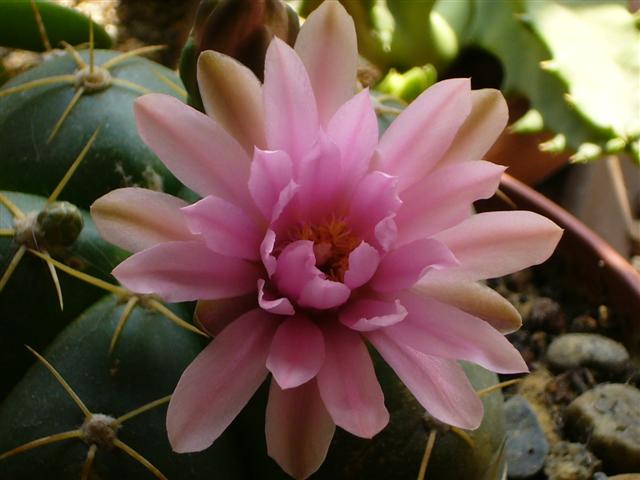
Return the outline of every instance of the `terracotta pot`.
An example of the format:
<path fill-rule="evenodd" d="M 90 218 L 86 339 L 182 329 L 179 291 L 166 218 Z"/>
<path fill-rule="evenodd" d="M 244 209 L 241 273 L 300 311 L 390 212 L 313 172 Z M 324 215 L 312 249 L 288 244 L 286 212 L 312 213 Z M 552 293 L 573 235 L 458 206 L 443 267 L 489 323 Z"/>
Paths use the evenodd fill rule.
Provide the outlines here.
<path fill-rule="evenodd" d="M 628 261 L 590 229 L 571 214 L 544 196 L 513 177 L 505 174 L 500 189 L 505 196 L 497 195 L 478 206 L 479 210 L 504 209 L 514 208 L 534 211 L 554 221 L 565 230 L 556 254 L 568 259 L 571 266 L 570 277 L 577 288 L 585 289 L 593 300 L 606 299 L 607 304 L 628 319 L 625 328 L 625 337 L 632 351 L 640 352 L 640 274 L 632 267 Z"/>

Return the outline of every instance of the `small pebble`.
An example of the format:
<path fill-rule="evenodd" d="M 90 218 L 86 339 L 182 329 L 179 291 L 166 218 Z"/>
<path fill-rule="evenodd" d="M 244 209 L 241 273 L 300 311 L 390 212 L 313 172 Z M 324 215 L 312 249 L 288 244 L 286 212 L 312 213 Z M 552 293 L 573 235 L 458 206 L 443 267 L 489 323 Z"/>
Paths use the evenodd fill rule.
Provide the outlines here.
<path fill-rule="evenodd" d="M 506 402 L 504 407 L 505 413 L 507 436 L 505 451 L 508 468 L 508 478 L 513 479 L 527 479 L 533 477 L 543 468 L 545 459 L 549 449 L 548 443 L 534 411 L 525 398 L 519 395 L 515 395 Z"/>
<path fill-rule="evenodd" d="M 629 355 L 626 349 L 622 344 L 601 335 L 588 333 L 572 333 L 559 336 L 549 345 L 547 352 L 547 360 L 554 369 L 562 371 L 580 367 L 590 367 L 604 374 L 614 376 L 624 371 L 629 360 Z"/>
<path fill-rule="evenodd" d="M 572 319 L 570 326 L 570 331 L 574 332 L 583 333 L 591 333 L 596 332 L 599 326 L 598 321 L 594 318 L 588 315 L 581 315 Z"/>
<path fill-rule="evenodd" d="M 551 333 L 559 333 L 565 330 L 566 326 L 566 319 L 564 313 L 560 304 L 552 299 L 547 297 L 539 297 L 532 300 L 529 314 L 525 321 L 528 329 L 533 330 L 544 330 Z"/>
<path fill-rule="evenodd" d="M 625 384 L 601 384 L 579 396 L 567 407 L 565 429 L 571 438 L 588 441 L 589 448 L 604 461 L 606 473 L 616 472 L 620 473 L 640 471 L 640 390 Z"/>
<path fill-rule="evenodd" d="M 601 463 L 583 444 L 562 441 L 555 444 L 552 448 L 546 460 L 544 471 L 549 480 L 591 480 L 595 471 L 599 470 Z"/>

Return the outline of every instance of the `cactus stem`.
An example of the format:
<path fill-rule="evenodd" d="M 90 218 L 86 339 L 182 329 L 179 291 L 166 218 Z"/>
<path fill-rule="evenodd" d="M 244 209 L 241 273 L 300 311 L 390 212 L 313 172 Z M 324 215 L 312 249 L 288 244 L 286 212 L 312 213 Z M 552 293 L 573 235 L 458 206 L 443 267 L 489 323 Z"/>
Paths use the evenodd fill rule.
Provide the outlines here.
<path fill-rule="evenodd" d="M 421 462 L 418 475 L 416 480 L 424 480 L 425 478 L 426 472 L 433 448 L 435 443 L 437 432 L 435 429 L 432 429 L 429 434 L 426 445 L 425 450 Z"/>
<path fill-rule="evenodd" d="M 163 304 L 155 299 L 151 298 L 144 302 L 151 308 L 155 310 L 177 325 L 185 329 L 208 338 L 210 336 L 204 332 L 193 325 L 186 322 L 176 315 Z"/>
<path fill-rule="evenodd" d="M 114 66 L 124 61 L 133 56 L 150 53 L 161 50 L 168 47 L 165 45 L 151 45 L 132 50 L 121 54 L 111 58 L 101 65 L 102 68 L 109 69 Z"/>
<path fill-rule="evenodd" d="M 76 64 L 79 69 L 87 68 L 87 65 L 74 47 L 65 41 L 62 41 L 61 43 L 68 54 L 72 57 Z"/>
<path fill-rule="evenodd" d="M 2 291 L 14 272 L 20 262 L 26 251 L 26 247 L 23 245 L 21 245 L 16 252 L 4 273 L 0 279 L 0 293 Z"/>
<path fill-rule="evenodd" d="M 25 214 L 7 197 L 4 194 L 0 193 L 0 202 L 4 207 L 8 209 L 10 213 L 15 217 L 13 218 L 21 219 L 25 218 Z"/>
<path fill-rule="evenodd" d="M 503 388 L 519 383 L 522 380 L 518 378 L 519 379 L 514 379 L 498 383 L 489 387 L 482 389 L 477 391 L 478 396 L 483 397 Z"/>
<path fill-rule="evenodd" d="M 150 402 L 127 413 L 117 418 L 116 421 L 119 425 L 130 419 L 136 416 L 154 408 L 169 402 L 171 398 L 171 394 L 161 398 L 154 401 Z"/>
<path fill-rule="evenodd" d="M 12 228 L 0 228 L 0 237 L 3 236 L 15 236 L 16 231 Z"/>
<path fill-rule="evenodd" d="M 177 84 L 155 69 L 153 69 L 154 75 L 162 82 L 170 88 L 176 93 L 184 98 L 188 97 L 187 96 L 187 92 Z"/>
<path fill-rule="evenodd" d="M 451 427 L 451 432 L 455 434 L 468 445 L 471 449 L 475 448 L 475 443 L 472 438 L 468 433 L 461 429 L 457 427 Z"/>
<path fill-rule="evenodd" d="M 152 93 L 152 91 L 144 87 L 133 82 L 128 81 L 123 79 L 116 78 L 112 78 L 111 83 L 118 86 L 132 90 L 139 93 L 146 94 Z"/>
<path fill-rule="evenodd" d="M 91 470 L 97 449 L 97 445 L 92 444 L 88 450 L 86 459 L 82 470 L 80 480 L 89 480 L 90 476 Z"/>
<path fill-rule="evenodd" d="M 128 299 L 132 294 L 127 290 L 120 286 L 114 285 L 79 271 L 52 258 L 45 256 L 37 250 L 29 249 L 30 253 L 51 263 L 57 268 L 68 274 L 85 282 L 112 293 L 122 298 Z"/>
<path fill-rule="evenodd" d="M 94 56 L 94 34 L 93 23 L 91 15 L 89 15 L 89 70 L 90 74 L 93 74 L 94 70 L 95 61 Z"/>
<path fill-rule="evenodd" d="M 30 3 L 34 16 L 41 39 L 44 47 L 47 52 L 51 52 L 52 48 L 44 24 L 43 20 L 35 0 L 31 0 Z"/>
<path fill-rule="evenodd" d="M 115 447 L 119 448 L 142 465 L 157 478 L 163 480 L 168 480 L 158 469 L 139 453 L 133 449 L 123 442 L 116 438 L 113 443 Z"/>
<path fill-rule="evenodd" d="M 80 98 L 83 94 L 85 89 L 81 85 L 76 91 L 69 103 L 66 107 L 60 118 L 59 118 L 47 139 L 48 145 L 54 138 L 64 123 L 64 122 Z"/>
<path fill-rule="evenodd" d="M 75 83 L 76 79 L 76 76 L 71 74 L 66 74 L 64 75 L 56 75 L 35 80 L 10 88 L 0 90 L 0 97 L 7 96 L 16 93 L 20 93 L 37 87 L 60 83 L 62 84 L 67 83 Z"/>
<path fill-rule="evenodd" d="M 99 126 L 94 132 L 77 157 L 68 169 L 67 171 L 47 200 L 48 204 L 55 202 L 66 185 L 75 172 L 79 165 L 85 157 L 96 139 L 100 129 Z M 77 91 L 81 92 L 81 89 Z"/>
<path fill-rule="evenodd" d="M 134 295 L 135 296 L 130 297 L 120 317 L 110 342 L 108 353 L 111 355 L 115 347 L 121 333 L 125 326 L 128 319 L 139 300 L 139 297 Z"/>
<path fill-rule="evenodd" d="M 26 344 L 26 348 L 44 365 L 60 384 L 71 398 L 76 404 L 83 413 L 86 419 L 90 418 L 92 414 L 85 405 L 75 392 L 64 379 L 61 375 L 47 360 L 34 350 Z M 77 432 L 81 433 L 80 431 Z"/>
<path fill-rule="evenodd" d="M 54 266 L 48 261 L 46 261 L 47 266 L 49 270 L 56 292 L 58 298 L 61 311 L 64 311 L 64 306 L 63 297 L 59 280 L 57 273 Z M 46 253 L 43 249 L 42 253 L 47 257 L 51 258 L 47 251 Z"/>
<path fill-rule="evenodd" d="M 24 452 L 37 447 L 73 438 L 80 438 L 81 434 L 80 430 L 76 429 L 51 435 L 29 442 L 4 453 L 0 455 L 0 460 L 3 460 L 14 455 Z"/>

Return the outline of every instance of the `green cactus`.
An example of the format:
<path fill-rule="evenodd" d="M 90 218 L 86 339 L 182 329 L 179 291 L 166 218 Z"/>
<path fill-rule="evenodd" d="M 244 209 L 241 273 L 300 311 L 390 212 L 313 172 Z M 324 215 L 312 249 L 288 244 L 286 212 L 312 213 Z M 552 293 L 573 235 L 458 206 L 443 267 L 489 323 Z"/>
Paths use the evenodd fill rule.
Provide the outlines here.
<path fill-rule="evenodd" d="M 89 24 L 92 23 L 95 44 L 95 48 L 110 48 L 112 43 L 110 36 L 102 27 L 77 11 L 48 1 L 38 0 L 13 0 L 0 2 L 0 46 L 35 51 L 43 51 L 58 47 L 62 41 L 75 45 L 89 41 Z M 37 15 L 40 16 L 45 35 L 39 29 Z"/>
<path fill-rule="evenodd" d="M 371 440 L 358 438 L 337 428 L 326 460 L 312 478 L 319 480 L 384 479 L 412 479 L 417 477 L 430 432 L 425 423 L 425 411 L 382 359 L 374 355 L 377 376 L 385 393 L 385 404 L 390 413 L 390 424 Z M 499 390 L 483 396 L 485 415 L 482 424 L 477 430 L 468 432 L 455 429 L 436 435 L 435 447 L 428 465 L 426 478 L 430 480 L 499 480 L 504 469 L 499 452 L 505 438 L 502 395 Z M 251 462 L 254 478 L 269 480 L 285 480 L 289 477 L 267 456 L 263 425 L 268 388 L 265 383 L 231 427 L 243 441 L 243 450 Z M 479 390 L 491 387 L 498 383 L 498 376 L 478 366 L 461 362 L 473 386 Z"/>
<path fill-rule="evenodd" d="M 110 270 L 127 256 L 125 252 L 101 239 L 89 214 L 65 202 L 49 203 L 46 198 L 14 192 L 0 192 L 0 255 L 0 349 L 0 398 L 4 397 L 10 387 L 22 374 L 33 359 L 24 349 L 23 344 L 28 343 L 36 348 L 42 348 L 72 319 L 105 293 L 82 281 L 62 274 L 59 278 L 59 292 L 56 289 L 57 274 L 53 282 L 49 265 L 30 251 L 38 251 L 42 255 L 50 255 L 82 272 L 106 280 L 112 280 Z"/>
<path fill-rule="evenodd" d="M 141 308 L 135 309 L 118 344 L 110 355 L 108 349 L 112 332 L 118 323 L 124 307 L 116 297 L 109 296 L 91 307 L 65 329 L 43 355 L 47 359 L 35 364 L 0 407 L 0 477 L 15 480 L 39 478 L 61 479 L 98 478 L 106 480 L 157 478 L 193 479 L 206 478 L 237 479 L 246 478 L 243 465 L 230 432 L 218 439 L 214 446 L 201 453 L 185 455 L 173 453 L 167 439 L 165 423 L 166 403 L 181 373 L 203 346 L 198 337 L 163 320 L 158 313 Z M 178 305 L 171 309 L 182 316 L 188 313 Z M 67 388 L 52 374 L 55 369 L 67 384 Z M 51 369 L 43 368 L 43 363 L 50 363 Z M 42 439 L 42 446 L 38 446 L 37 439 Z"/>
<path fill-rule="evenodd" d="M 68 55 L 53 58 L 7 82 L 0 90 L 0 160 L 4 171 L 0 179 L 0 189 L 48 195 L 67 169 L 77 149 L 100 126 L 101 132 L 89 154 L 67 186 L 63 198 L 85 209 L 98 197 L 115 188 L 136 185 L 174 193 L 180 184 L 140 139 L 135 124 L 132 107 L 133 100 L 142 93 L 159 92 L 184 98 L 178 79 L 174 72 L 136 55 L 153 51 L 160 47 L 150 46 L 126 53 L 90 49 L 79 53 L 68 46 Z"/>

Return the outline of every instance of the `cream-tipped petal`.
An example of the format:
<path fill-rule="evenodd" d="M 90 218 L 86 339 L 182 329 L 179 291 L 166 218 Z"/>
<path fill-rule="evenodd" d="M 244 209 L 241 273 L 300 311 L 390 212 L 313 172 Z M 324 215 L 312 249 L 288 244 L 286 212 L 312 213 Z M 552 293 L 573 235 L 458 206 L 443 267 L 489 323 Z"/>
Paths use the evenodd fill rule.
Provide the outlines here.
<path fill-rule="evenodd" d="M 494 290 L 479 282 L 463 282 L 440 280 L 435 280 L 428 275 L 412 289 L 417 291 L 447 304 L 455 306 L 468 313 L 484 320 L 503 334 L 511 333 L 519 329 L 522 324 L 521 316 L 515 307 L 507 300 Z"/>
<path fill-rule="evenodd" d="M 472 103 L 471 112 L 460 128 L 451 145 L 442 159 L 440 164 L 481 159 L 494 143 L 507 125 L 509 114 L 506 102 L 501 92 L 494 89 L 480 89 L 471 92 L 471 99 Z"/>
<path fill-rule="evenodd" d="M 242 145 L 249 154 L 253 153 L 254 145 L 263 149 L 266 145 L 264 128 L 264 109 L 262 101 L 262 86 L 252 71 L 233 58 L 221 53 L 213 51 L 204 51 L 198 59 L 198 85 L 207 114 L 216 120 Z"/>
<path fill-rule="evenodd" d="M 137 252 L 160 243 L 171 241 L 190 240 L 193 236 L 187 227 L 186 221 L 180 209 L 188 204 L 182 200 L 164 193 L 140 188 L 123 188 L 112 191 L 96 200 L 91 207 L 91 215 L 101 236 L 110 242 L 130 252 Z"/>
<path fill-rule="evenodd" d="M 355 27 L 352 19 L 341 4 L 335 1 L 323 3 L 309 15 L 298 36 L 294 48 L 302 60 L 308 73 L 318 105 L 318 111 L 322 125 L 326 127 L 330 119 L 340 106 L 352 97 L 354 93 L 356 82 L 358 55 Z"/>

